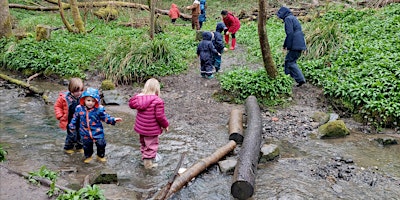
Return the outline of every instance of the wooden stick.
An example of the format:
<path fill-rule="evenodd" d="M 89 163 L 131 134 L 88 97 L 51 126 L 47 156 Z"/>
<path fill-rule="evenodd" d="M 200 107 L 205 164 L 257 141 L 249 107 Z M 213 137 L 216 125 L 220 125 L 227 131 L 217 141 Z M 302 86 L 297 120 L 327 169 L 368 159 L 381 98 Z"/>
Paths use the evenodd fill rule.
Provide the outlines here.
<path fill-rule="evenodd" d="M 176 179 L 171 186 L 171 187 L 167 195 L 166 194 L 166 199 L 170 198 L 172 195 L 178 191 L 190 181 L 195 177 L 201 173 L 203 171 L 209 166 L 217 162 L 223 157 L 230 152 L 236 147 L 236 142 L 232 140 L 229 143 L 222 147 L 216 150 L 213 154 L 208 157 L 202 159 L 188 169 L 182 174 L 176 178 Z"/>
<path fill-rule="evenodd" d="M 242 144 L 243 140 L 243 113 L 241 110 L 235 109 L 231 111 L 229 122 L 229 140 L 233 140 L 238 144 Z"/>
<path fill-rule="evenodd" d="M 173 176 L 171 176 L 168 182 L 164 187 L 158 194 L 154 199 L 157 200 L 162 200 L 166 199 L 166 196 L 170 189 L 172 184 L 178 175 L 179 170 L 182 164 L 185 154 L 186 153 L 183 153 L 180 158 L 180 162 L 179 160 L 177 167 L 175 168 Z"/>

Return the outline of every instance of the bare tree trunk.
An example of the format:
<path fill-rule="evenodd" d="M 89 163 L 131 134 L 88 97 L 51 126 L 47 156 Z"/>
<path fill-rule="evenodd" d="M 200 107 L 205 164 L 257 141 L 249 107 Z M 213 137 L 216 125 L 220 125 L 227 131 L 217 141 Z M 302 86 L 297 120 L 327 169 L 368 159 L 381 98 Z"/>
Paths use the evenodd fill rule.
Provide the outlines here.
<path fill-rule="evenodd" d="M 245 104 L 247 116 L 247 127 L 244 140 L 242 146 L 241 150 L 239 154 L 239 159 L 235 169 L 234 176 L 234 182 L 231 186 L 231 192 L 232 196 L 238 199 L 242 200 L 250 198 L 254 192 L 254 187 L 256 174 L 260 151 L 262 136 L 261 138 L 262 128 L 261 113 L 256 97 L 250 95 L 246 100 L 246 104 Z"/>
<path fill-rule="evenodd" d="M 0 0 L 0 38 L 4 37 L 8 37 L 12 36 L 12 30 L 11 17 L 9 11 L 9 7 L 8 0 Z"/>
<path fill-rule="evenodd" d="M 266 4 L 265 0 L 259 0 L 259 10 L 258 31 L 259 39 L 261 48 L 264 65 L 265 68 L 270 78 L 274 79 L 275 78 L 276 78 L 278 73 L 274 64 L 268 40 L 268 37 L 266 29 L 266 21 L 267 17 L 266 12 Z"/>
<path fill-rule="evenodd" d="M 69 1 L 70 3 L 72 15 L 74 22 L 75 27 L 79 30 L 79 33 L 86 33 L 84 23 L 80 15 L 79 9 L 77 4 L 77 0 L 71 0 Z"/>
<path fill-rule="evenodd" d="M 153 41 L 154 38 L 155 30 L 155 10 L 156 0 L 150 0 L 149 4 L 150 8 L 150 37 Z"/>
<path fill-rule="evenodd" d="M 64 7 L 61 1 L 62 0 L 58 0 L 58 2 L 59 10 L 62 21 L 66 27 L 69 32 L 75 32 L 71 25 L 66 19 L 64 15 Z"/>

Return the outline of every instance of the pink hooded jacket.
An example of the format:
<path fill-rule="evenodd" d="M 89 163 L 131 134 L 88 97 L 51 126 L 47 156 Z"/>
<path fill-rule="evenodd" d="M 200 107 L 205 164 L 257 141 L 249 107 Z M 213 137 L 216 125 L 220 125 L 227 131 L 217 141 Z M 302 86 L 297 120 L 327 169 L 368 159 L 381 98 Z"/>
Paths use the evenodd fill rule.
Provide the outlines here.
<path fill-rule="evenodd" d="M 165 128 L 169 126 L 169 123 L 165 115 L 164 110 L 164 102 L 161 98 L 156 95 L 151 95 L 135 94 L 129 101 L 129 107 L 133 109 L 137 109 L 136 122 L 135 120 L 134 130 L 138 133 L 145 136 L 156 136 L 162 134 L 162 128 Z"/>

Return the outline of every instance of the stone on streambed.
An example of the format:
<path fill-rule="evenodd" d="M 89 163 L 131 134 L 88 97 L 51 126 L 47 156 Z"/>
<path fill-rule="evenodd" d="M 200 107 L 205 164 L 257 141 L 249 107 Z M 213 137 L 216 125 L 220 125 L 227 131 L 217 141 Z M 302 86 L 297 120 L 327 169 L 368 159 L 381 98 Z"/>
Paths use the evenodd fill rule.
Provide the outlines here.
<path fill-rule="evenodd" d="M 104 90 L 106 91 L 102 91 L 103 97 L 102 99 L 104 103 L 104 105 L 122 105 L 126 104 L 127 100 L 125 100 L 123 96 L 116 90 Z"/>
<path fill-rule="evenodd" d="M 261 149 L 261 154 L 260 163 L 265 163 L 274 159 L 280 155 L 280 151 L 277 145 L 273 144 L 264 144 L 262 148 Z"/>
<path fill-rule="evenodd" d="M 116 184 L 118 183 L 118 179 L 117 174 L 116 172 L 110 169 L 103 169 L 103 170 L 95 172 L 94 173 L 90 175 L 89 181 L 90 185 L 97 184 Z"/>
<path fill-rule="evenodd" d="M 137 193 L 134 191 L 129 190 L 123 187 L 120 187 L 114 184 L 98 184 L 99 188 L 103 190 L 103 193 L 107 200 L 121 200 L 123 199 L 136 200 Z"/>
<path fill-rule="evenodd" d="M 222 173 L 231 174 L 231 173 L 233 174 L 236 164 L 237 164 L 237 160 L 235 159 L 226 159 L 228 160 L 219 161 L 218 163 L 220 170 Z"/>
<path fill-rule="evenodd" d="M 394 145 L 398 144 L 397 140 L 393 138 L 375 138 L 377 139 L 373 139 L 380 145 L 385 146 L 390 145 Z"/>
<path fill-rule="evenodd" d="M 343 120 L 335 120 L 337 121 L 332 121 L 325 124 L 319 127 L 318 129 L 320 136 L 321 139 L 334 138 L 339 138 L 344 137 L 350 134 L 350 132 L 348 128 L 346 126 Z"/>

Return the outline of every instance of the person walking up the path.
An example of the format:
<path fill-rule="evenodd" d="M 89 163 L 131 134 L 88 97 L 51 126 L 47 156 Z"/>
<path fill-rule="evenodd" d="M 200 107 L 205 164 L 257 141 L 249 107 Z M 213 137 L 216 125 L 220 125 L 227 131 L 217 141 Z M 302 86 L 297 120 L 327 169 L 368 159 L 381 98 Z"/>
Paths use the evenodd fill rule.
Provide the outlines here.
<path fill-rule="evenodd" d="M 222 22 L 218 22 L 216 26 L 216 31 L 212 32 L 214 33 L 214 37 L 212 41 L 214 46 L 219 54 L 214 54 L 213 65 L 215 68 L 216 72 L 219 72 L 221 67 L 221 61 L 222 57 L 221 56 L 224 50 L 224 43 L 223 38 L 221 33 L 226 29 L 227 29 L 224 23 Z"/>
<path fill-rule="evenodd" d="M 299 87 L 306 83 L 304 76 L 302 72 L 299 68 L 297 64 L 297 59 L 301 56 L 301 52 L 306 49 L 306 45 L 301 25 L 297 18 L 293 15 L 289 8 L 285 7 L 281 7 L 277 12 L 277 16 L 284 21 L 285 30 L 286 36 L 283 46 L 284 51 L 288 51 L 285 58 L 284 68 L 285 74 L 289 74 L 297 83 L 297 87 Z"/>
<path fill-rule="evenodd" d="M 200 29 L 202 28 L 203 24 L 206 20 L 206 0 L 200 0 L 200 8 L 199 23 Z"/>
<path fill-rule="evenodd" d="M 199 30 L 200 30 L 199 20 L 200 10 L 200 2 L 198 0 L 194 0 L 193 4 L 190 6 L 188 6 L 185 8 L 192 11 L 191 16 L 192 14 L 192 29 Z"/>
<path fill-rule="evenodd" d="M 232 42 L 230 48 L 230 50 L 234 50 L 236 46 L 236 33 L 240 28 L 240 22 L 238 18 L 234 16 L 231 12 L 229 12 L 226 10 L 222 10 L 221 13 L 223 20 L 224 23 L 227 28 L 225 31 L 225 43 L 229 45 L 229 34 L 231 34 L 232 38 Z"/>
<path fill-rule="evenodd" d="M 214 54 L 221 56 L 221 55 L 215 48 L 212 42 L 212 40 L 213 36 L 211 32 L 203 32 L 202 34 L 202 38 L 204 38 L 200 42 L 197 48 L 197 55 L 199 59 L 200 57 L 200 61 L 201 69 L 200 67 L 201 76 L 204 78 L 210 79 L 214 78 L 213 72 L 213 68 Z"/>
<path fill-rule="evenodd" d="M 168 14 L 171 20 L 171 23 L 174 24 L 175 24 L 176 20 L 180 17 L 180 12 L 176 4 L 172 3 L 171 6 L 171 7 Z"/>

